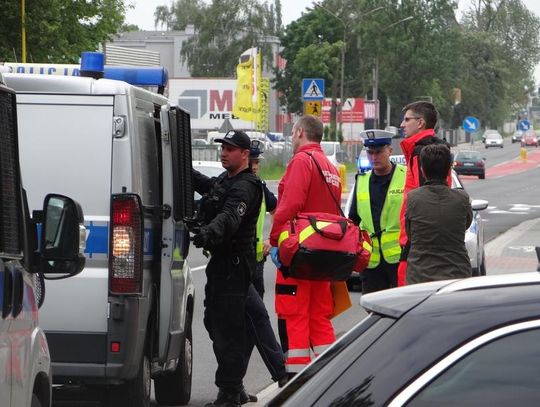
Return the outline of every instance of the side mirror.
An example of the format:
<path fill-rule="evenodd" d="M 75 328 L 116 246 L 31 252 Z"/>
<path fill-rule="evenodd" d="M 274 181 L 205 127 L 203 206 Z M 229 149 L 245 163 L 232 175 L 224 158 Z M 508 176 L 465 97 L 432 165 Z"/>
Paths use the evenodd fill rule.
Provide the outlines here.
<path fill-rule="evenodd" d="M 471 205 L 471 206 L 474 211 L 478 211 L 485 210 L 488 206 L 488 201 L 484 200 L 472 200 Z"/>
<path fill-rule="evenodd" d="M 82 210 L 79 204 L 70 198 L 56 194 L 48 194 L 45 198 L 42 212 L 37 216 L 42 222 L 39 258 L 39 271 L 43 273 L 76 275 L 84 268 L 85 262 L 84 250 L 86 245 L 86 230 L 84 226 L 84 218 Z"/>

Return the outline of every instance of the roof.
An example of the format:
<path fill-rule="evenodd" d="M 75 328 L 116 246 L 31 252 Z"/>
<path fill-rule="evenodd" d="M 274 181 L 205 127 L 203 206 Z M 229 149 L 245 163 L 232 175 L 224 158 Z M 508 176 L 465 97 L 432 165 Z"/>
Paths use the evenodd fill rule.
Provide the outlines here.
<path fill-rule="evenodd" d="M 540 293 L 540 273 L 536 272 L 528 273 L 513 273 L 469 278 L 457 280 L 445 280 L 418 284 L 386 290 L 362 296 L 360 303 L 366 310 L 386 315 L 391 317 L 398 318 L 430 299 L 439 301 L 452 302 L 448 309 L 449 312 L 470 312 L 469 303 L 463 299 L 467 297 L 482 302 L 488 307 L 496 305 L 503 307 L 506 299 L 511 300 L 511 303 L 530 300 L 524 293 L 523 287 L 528 287 L 536 302 Z M 461 298 L 459 303 L 448 297 L 455 296 L 459 293 Z M 540 316 L 540 308 L 538 312 Z"/>
<path fill-rule="evenodd" d="M 3 75 L 8 86 L 12 88 L 18 93 L 45 94 L 68 94 L 91 95 L 109 95 L 136 94 L 138 98 L 149 100 L 159 105 L 163 105 L 168 103 L 168 99 L 161 95 L 149 91 L 122 81 L 105 79 L 97 79 L 86 77 L 27 74 L 8 73 Z"/>

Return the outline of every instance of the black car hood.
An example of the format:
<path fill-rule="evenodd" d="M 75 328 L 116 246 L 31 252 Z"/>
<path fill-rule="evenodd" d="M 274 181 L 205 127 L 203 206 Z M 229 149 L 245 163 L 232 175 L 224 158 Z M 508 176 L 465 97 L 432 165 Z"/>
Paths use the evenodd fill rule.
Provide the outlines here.
<path fill-rule="evenodd" d="M 456 281 L 457 280 L 446 280 L 440 281 L 418 284 L 385 290 L 361 296 L 360 304 L 366 311 L 380 314 L 394 318 L 398 318 L 421 303 L 442 288 Z"/>

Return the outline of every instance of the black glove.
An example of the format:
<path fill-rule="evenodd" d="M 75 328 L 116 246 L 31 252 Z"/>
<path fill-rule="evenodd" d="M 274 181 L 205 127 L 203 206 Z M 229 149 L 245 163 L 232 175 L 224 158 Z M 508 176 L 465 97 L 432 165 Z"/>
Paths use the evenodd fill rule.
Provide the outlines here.
<path fill-rule="evenodd" d="M 208 230 L 204 228 L 200 228 L 199 232 L 193 237 L 193 242 L 196 248 L 202 248 L 208 245 L 210 238 Z"/>

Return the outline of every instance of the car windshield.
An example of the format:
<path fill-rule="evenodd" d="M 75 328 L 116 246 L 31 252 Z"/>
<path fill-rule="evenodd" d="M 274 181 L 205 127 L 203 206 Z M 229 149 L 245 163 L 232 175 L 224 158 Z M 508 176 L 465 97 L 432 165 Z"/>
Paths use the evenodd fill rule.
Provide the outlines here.
<path fill-rule="evenodd" d="M 478 160 L 480 159 L 480 155 L 479 152 L 473 151 L 462 151 L 464 152 L 459 152 L 456 156 L 455 160 L 457 161 L 462 160 Z"/>
<path fill-rule="evenodd" d="M 491 133 L 487 134 L 486 138 L 489 139 L 500 139 L 501 137 L 501 135 L 497 133 Z"/>

